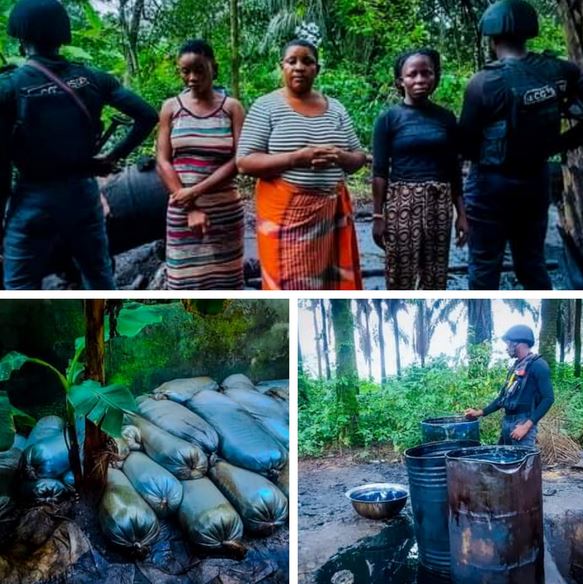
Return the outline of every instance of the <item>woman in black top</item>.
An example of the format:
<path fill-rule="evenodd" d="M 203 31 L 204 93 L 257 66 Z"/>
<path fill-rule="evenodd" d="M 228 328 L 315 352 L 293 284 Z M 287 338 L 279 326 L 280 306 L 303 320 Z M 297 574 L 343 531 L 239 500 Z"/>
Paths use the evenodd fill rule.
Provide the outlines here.
<path fill-rule="evenodd" d="M 386 250 L 386 280 L 388 289 L 445 289 L 447 284 L 447 271 L 452 218 L 452 205 L 456 208 L 457 245 L 463 245 L 467 238 L 467 223 L 461 193 L 461 170 L 458 156 L 457 125 L 454 113 L 431 102 L 430 97 L 438 85 L 440 76 L 440 58 L 436 51 L 423 49 L 406 53 L 397 58 L 395 65 L 396 86 L 404 98 L 402 102 L 382 113 L 376 121 L 374 132 L 373 195 L 374 199 L 373 236 L 375 243 Z"/>

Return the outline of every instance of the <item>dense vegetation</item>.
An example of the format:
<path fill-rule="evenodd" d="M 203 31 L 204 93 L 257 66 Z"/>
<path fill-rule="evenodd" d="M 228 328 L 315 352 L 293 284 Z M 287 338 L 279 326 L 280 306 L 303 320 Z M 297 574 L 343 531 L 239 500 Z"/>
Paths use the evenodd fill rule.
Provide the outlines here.
<path fill-rule="evenodd" d="M 302 358 L 305 348 L 300 345 L 299 394 L 299 454 L 316 455 L 330 448 L 353 446 L 387 445 L 400 452 L 421 442 L 420 422 L 425 418 L 460 414 L 468 407 L 483 407 L 496 396 L 505 378 L 508 361 L 490 362 L 493 331 L 491 300 L 453 300 L 355 300 L 307 301 L 303 309 L 318 316 L 314 321 L 317 375 L 305 367 Z M 521 314 L 529 313 L 541 324 L 536 348 L 552 367 L 556 401 L 548 417 L 558 421 L 560 432 L 579 442 L 583 443 L 583 389 L 580 376 L 581 342 L 581 300 L 543 300 L 538 308 L 527 301 L 509 301 L 518 314 L 510 325 L 521 321 Z M 359 377 L 347 347 L 359 347 L 370 367 L 372 353 L 380 355 L 381 370 L 385 372 L 385 338 L 394 333 L 397 348 L 404 345 L 407 339 L 416 356 L 416 363 L 391 375 L 383 374 L 381 384 Z M 432 359 L 427 356 L 438 323 L 452 323 L 452 317 L 469 323 L 465 354 Z M 501 413 L 497 413 L 480 421 L 483 443 L 495 443 L 499 435 Z M 349 311 L 350 334 L 340 337 L 334 303 L 343 303 Z M 402 329 L 405 311 L 409 313 L 412 331 Z M 391 362 L 399 358 L 396 352 L 386 357 Z M 325 339 L 325 346 L 333 350 L 321 350 Z M 568 362 L 567 355 L 572 355 L 573 362 Z M 330 353 L 336 365 L 330 362 Z"/>
<path fill-rule="evenodd" d="M 393 60 L 400 51 L 429 44 L 440 50 L 443 56 L 443 78 L 435 99 L 459 112 L 464 87 L 470 76 L 485 61 L 485 45 L 476 35 L 477 20 L 488 2 L 484 0 L 466 0 L 462 2 L 447 0 L 400 0 L 389 2 L 369 0 L 218 0 L 210 4 L 205 0 L 64 0 L 73 18 L 75 32 L 73 45 L 65 50 L 66 56 L 101 67 L 119 76 L 156 107 L 181 89 L 175 67 L 176 50 L 187 38 L 204 37 L 213 43 L 219 64 L 219 83 L 238 93 L 246 106 L 259 96 L 279 86 L 279 51 L 284 42 L 294 37 L 299 26 L 305 35 L 317 38 L 320 42 L 322 70 L 318 86 L 325 92 L 340 99 L 349 109 L 363 143 L 368 146 L 373 122 L 385 104 L 399 99 L 393 87 Z M 534 0 L 542 15 L 542 34 L 533 44 L 534 49 L 550 49 L 561 55 L 566 55 L 564 32 L 558 19 L 556 5 L 553 0 Z M 7 15 L 15 0 L 0 0 L 0 51 L 5 61 L 18 61 L 18 46 L 5 32 Z M 308 22 L 317 25 L 317 30 L 309 27 Z"/>

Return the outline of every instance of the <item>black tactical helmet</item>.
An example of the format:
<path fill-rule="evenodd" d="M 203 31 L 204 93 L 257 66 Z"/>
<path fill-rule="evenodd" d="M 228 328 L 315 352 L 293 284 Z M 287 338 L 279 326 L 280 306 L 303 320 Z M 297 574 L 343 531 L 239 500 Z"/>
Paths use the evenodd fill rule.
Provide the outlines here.
<path fill-rule="evenodd" d="M 71 26 L 69 17 L 63 5 L 57 0 L 20 0 L 11 11 L 8 22 L 8 35 L 23 41 L 50 47 L 58 47 L 62 45 L 71 43 Z"/>
<path fill-rule="evenodd" d="M 534 334 L 532 330 L 529 326 L 525 325 L 515 325 L 508 329 L 501 339 L 512 342 L 521 343 L 526 343 L 530 347 L 534 346 L 535 341 Z"/>
<path fill-rule="evenodd" d="M 507 36 L 525 40 L 539 35 L 539 29 L 537 13 L 533 6 L 525 0 L 500 0 L 488 8 L 484 13 L 479 24 L 481 34 L 485 36 L 495 37 L 496 36 Z"/>

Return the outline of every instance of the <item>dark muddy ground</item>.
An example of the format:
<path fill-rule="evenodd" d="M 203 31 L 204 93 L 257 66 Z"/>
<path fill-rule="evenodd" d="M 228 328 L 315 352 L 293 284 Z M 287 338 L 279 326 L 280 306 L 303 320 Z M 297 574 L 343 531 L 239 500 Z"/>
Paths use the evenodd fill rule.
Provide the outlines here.
<path fill-rule="evenodd" d="M 419 574 L 416 549 L 409 503 L 399 517 L 390 521 L 374 521 L 363 518 L 356 514 L 344 493 L 353 486 L 375 482 L 408 483 L 406 470 L 399 457 L 390 451 L 367 453 L 354 451 L 349 454 L 299 460 L 299 515 L 299 584 L 410 584 L 417 583 L 438 584 L 435 575 Z M 573 538 L 583 539 L 583 470 L 556 467 L 545 469 L 543 475 L 544 511 L 548 554 L 552 551 L 553 559 L 546 557 L 546 584 L 576 584 L 581 581 L 572 554 L 563 551 L 569 547 L 561 538 L 559 526 L 566 525 L 566 518 L 571 517 L 577 525 L 570 530 Z M 560 565 L 564 576 L 559 575 L 555 562 Z M 561 550 L 569 556 L 559 558 Z"/>
<path fill-rule="evenodd" d="M 287 584 L 289 580 L 289 533 L 287 527 L 279 529 L 275 534 L 264 538 L 245 537 L 243 541 L 248 550 L 244 558 L 210 556 L 194 549 L 188 544 L 174 521 L 162 521 L 160 534 L 145 558 L 132 558 L 114 549 L 101 532 L 94 509 L 76 502 L 69 502 L 57 507 L 37 507 L 12 535 L 6 538 L 0 548 L 0 568 L 5 557 L 15 565 L 18 575 L 13 581 L 14 571 L 6 573 L 0 580 L 24 584 L 169 584 Z M 43 577 L 47 572 L 53 575 L 49 580 Z M 37 558 L 33 564 L 26 564 L 31 558 Z M 22 565 L 17 561 L 15 557 L 22 558 Z"/>
<path fill-rule="evenodd" d="M 115 280 L 118 289 L 143 289 L 156 290 L 165 288 L 164 242 L 159 240 L 115 256 Z M 371 224 L 372 204 L 359 199 L 355 203 L 356 226 L 365 285 L 366 289 L 385 289 L 385 282 L 383 273 L 384 257 L 383 252 L 374 244 L 371 234 Z M 558 218 L 556 207 L 551 206 L 549 225 L 546 241 L 546 251 L 547 265 L 552 267 L 549 272 L 555 289 L 570 289 L 563 265 L 563 244 L 557 228 Z M 256 288 L 260 287 L 257 258 L 257 249 L 255 235 L 255 211 L 253 199 L 248 197 L 245 201 L 246 213 L 245 248 L 246 278 L 249 288 Z M 457 248 L 452 238 L 450 257 L 450 271 L 448 281 L 448 289 L 468 289 L 467 266 L 467 247 Z M 43 289 L 61 289 L 78 288 L 80 284 L 74 282 L 70 276 L 53 276 L 44 279 Z M 512 271 L 505 271 L 502 276 L 501 289 L 517 289 L 519 285 Z M 511 259 L 508 249 L 504 265 L 511 265 Z"/>

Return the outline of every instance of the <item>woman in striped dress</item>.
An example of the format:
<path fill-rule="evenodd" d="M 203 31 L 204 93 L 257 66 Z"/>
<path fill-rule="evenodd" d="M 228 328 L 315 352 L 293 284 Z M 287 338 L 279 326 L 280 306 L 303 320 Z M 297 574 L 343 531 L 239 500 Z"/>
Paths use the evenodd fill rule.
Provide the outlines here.
<path fill-rule="evenodd" d="M 234 155 L 245 112 L 240 103 L 213 89 L 217 68 L 212 49 L 205 41 L 196 40 L 187 42 L 179 52 L 178 64 L 180 75 L 189 91 L 167 101 L 162 108 L 157 149 L 158 172 L 171 194 L 167 214 L 167 241 L 166 248 L 168 289 L 210 290 L 243 288 L 243 256 L 244 210 L 234 181 L 237 173 Z"/>
<path fill-rule="evenodd" d="M 351 121 L 344 107 L 337 101 L 312 89 L 319 70 L 317 48 L 304 40 L 294 40 L 284 48 L 282 64 L 285 87 L 259 98 L 253 105 L 245 121 L 237 154 L 239 171 L 259 178 L 256 188 L 257 218 L 257 237 L 264 289 L 289 290 L 361 289 L 362 285 L 355 231 L 350 200 L 345 184 L 345 175 L 364 166 L 365 158 Z"/>

